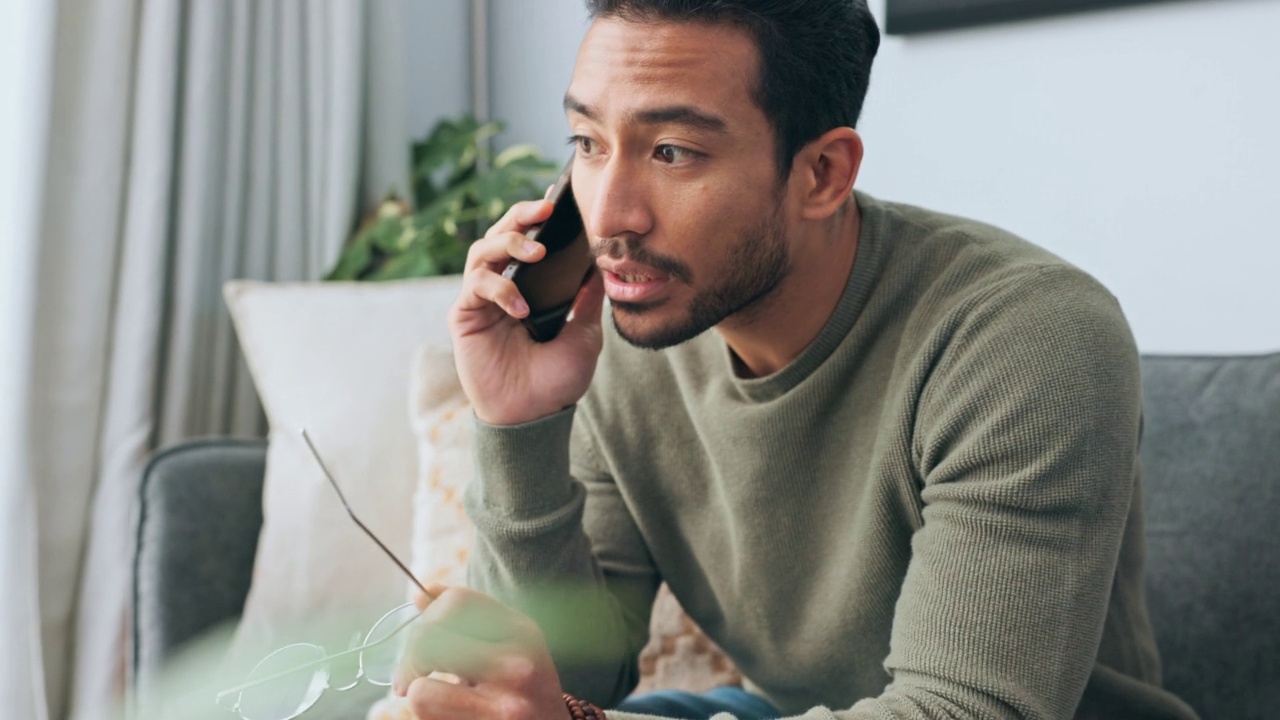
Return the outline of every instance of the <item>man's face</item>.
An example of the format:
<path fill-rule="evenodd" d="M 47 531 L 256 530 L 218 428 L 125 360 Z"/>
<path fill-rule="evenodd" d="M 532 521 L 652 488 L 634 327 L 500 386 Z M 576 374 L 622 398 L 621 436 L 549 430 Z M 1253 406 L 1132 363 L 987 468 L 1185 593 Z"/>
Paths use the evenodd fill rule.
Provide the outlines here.
<path fill-rule="evenodd" d="M 636 23 L 603 18 L 594 23 L 581 46 L 566 101 L 568 121 L 577 147 L 572 183 L 620 334 L 632 344 L 656 349 L 680 343 L 748 308 L 771 292 L 790 270 L 784 192 L 775 163 L 773 130 L 751 94 L 758 77 L 758 54 L 751 36 L 731 26 L 694 23 Z"/>

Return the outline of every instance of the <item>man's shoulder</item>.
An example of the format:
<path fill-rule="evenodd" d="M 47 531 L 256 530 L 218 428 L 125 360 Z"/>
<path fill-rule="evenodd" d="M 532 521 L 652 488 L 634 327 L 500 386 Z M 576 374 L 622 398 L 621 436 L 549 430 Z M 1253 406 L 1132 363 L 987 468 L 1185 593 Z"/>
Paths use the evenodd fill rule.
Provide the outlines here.
<path fill-rule="evenodd" d="M 897 307 L 912 306 L 927 312 L 954 313 L 977 302 L 1004 303 L 1019 286 L 1035 285 L 1039 292 L 1015 293 L 1019 304 L 1042 302 L 1057 303 L 1070 298 L 1088 297 L 1116 304 L 1110 292 L 1088 273 L 1050 251 L 1007 230 L 985 222 L 907 204 L 882 201 L 861 194 L 865 215 L 871 218 L 885 252 L 881 281 L 884 287 L 896 289 L 901 296 Z"/>
<path fill-rule="evenodd" d="M 900 261 L 911 261 L 919 265 L 944 267 L 968 271 L 987 270 L 993 272 L 1052 266 L 1072 267 L 1070 263 L 1048 250 L 1004 228 L 971 218 L 904 203 L 882 201 L 860 193 L 859 200 L 865 217 L 870 217 L 891 255 Z"/>

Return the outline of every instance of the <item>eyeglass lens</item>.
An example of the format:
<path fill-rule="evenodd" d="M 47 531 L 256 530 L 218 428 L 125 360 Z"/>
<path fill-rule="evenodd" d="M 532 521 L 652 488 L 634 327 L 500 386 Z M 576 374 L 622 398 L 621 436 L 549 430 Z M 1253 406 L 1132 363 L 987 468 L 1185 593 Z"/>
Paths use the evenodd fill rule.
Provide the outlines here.
<path fill-rule="evenodd" d="M 280 649 L 264 658 L 250 674 L 249 681 L 278 675 L 294 668 L 303 668 L 277 679 L 245 689 L 240 696 L 239 711 L 244 720 L 292 720 L 315 704 L 328 685 L 329 675 L 328 664 L 315 665 L 326 656 L 322 647 L 309 644 L 295 644 Z"/>
<path fill-rule="evenodd" d="M 330 659 L 329 682 L 330 690 L 346 691 L 356 686 L 360 679 L 360 661 L 357 653 L 341 653 Z M 352 638 L 346 650 L 354 650 L 360 648 L 362 641 L 362 636 L 357 632 Z"/>
<path fill-rule="evenodd" d="M 365 640 L 365 646 L 380 643 L 361 652 L 361 668 L 367 681 L 378 686 L 390 686 L 409 633 L 399 632 L 405 625 L 419 615 L 418 609 L 412 603 L 397 608 L 388 613 L 373 626 Z M 397 633 L 395 640 L 387 641 L 390 636 Z"/>
<path fill-rule="evenodd" d="M 254 668 L 245 684 L 252 684 L 240 693 L 238 710 L 244 720 L 292 720 L 308 710 L 315 704 L 326 689 L 347 690 L 355 686 L 361 677 L 373 685 L 389 687 L 409 634 L 402 632 L 420 613 L 415 605 L 410 603 L 393 609 L 376 622 L 361 642 L 355 645 L 363 650 L 327 657 L 323 647 L 306 643 L 289 645 L 268 655 Z M 265 680 L 261 684 L 251 685 L 257 680 Z"/>

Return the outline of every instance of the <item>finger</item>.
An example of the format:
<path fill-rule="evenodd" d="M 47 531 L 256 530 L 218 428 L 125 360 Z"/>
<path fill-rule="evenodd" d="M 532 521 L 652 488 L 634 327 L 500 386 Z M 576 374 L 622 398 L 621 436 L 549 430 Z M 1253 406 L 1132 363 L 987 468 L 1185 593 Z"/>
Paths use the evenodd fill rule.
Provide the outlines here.
<path fill-rule="evenodd" d="M 408 688 L 406 697 L 415 716 L 420 720 L 473 720 L 479 718 L 494 716 L 490 707 L 490 700 L 477 690 L 468 686 L 449 683 L 425 677 L 415 680 Z"/>
<path fill-rule="evenodd" d="M 464 289 L 455 306 L 461 310 L 475 310 L 491 305 L 496 305 L 509 315 L 516 318 L 523 318 L 529 314 L 529 307 L 513 281 L 502 276 L 492 270 L 478 269 L 471 272 L 464 283 Z"/>
<path fill-rule="evenodd" d="M 540 200 L 526 201 L 516 203 L 486 232 L 486 236 L 509 232 L 523 232 L 532 226 L 545 221 L 550 215 L 554 205 L 544 198 Z"/>
<path fill-rule="evenodd" d="M 541 259 L 545 253 L 545 247 L 520 232 L 507 232 L 482 238 L 474 242 L 468 251 L 466 271 L 486 266 L 493 268 L 505 265 L 512 259 L 528 262 L 535 262 Z"/>
<path fill-rule="evenodd" d="M 393 686 L 401 692 L 416 679 L 438 672 L 449 673 L 469 681 L 476 682 L 499 675 L 500 658 L 513 651 L 510 646 L 486 641 L 454 632 L 442 626 L 429 623 L 419 623 L 414 628 L 406 644 L 406 648 L 394 677 Z"/>

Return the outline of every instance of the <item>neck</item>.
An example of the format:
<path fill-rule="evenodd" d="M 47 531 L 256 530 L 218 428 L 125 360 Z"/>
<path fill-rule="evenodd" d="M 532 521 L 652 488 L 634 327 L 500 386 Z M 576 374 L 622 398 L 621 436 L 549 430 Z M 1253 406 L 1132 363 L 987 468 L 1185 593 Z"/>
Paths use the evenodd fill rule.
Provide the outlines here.
<path fill-rule="evenodd" d="M 722 322 L 717 328 L 733 353 L 738 374 L 744 377 L 766 377 L 786 367 L 817 337 L 835 310 L 846 288 L 856 257 L 862 216 L 852 194 L 839 213 L 792 244 L 791 270 L 779 286 L 757 305 Z"/>

